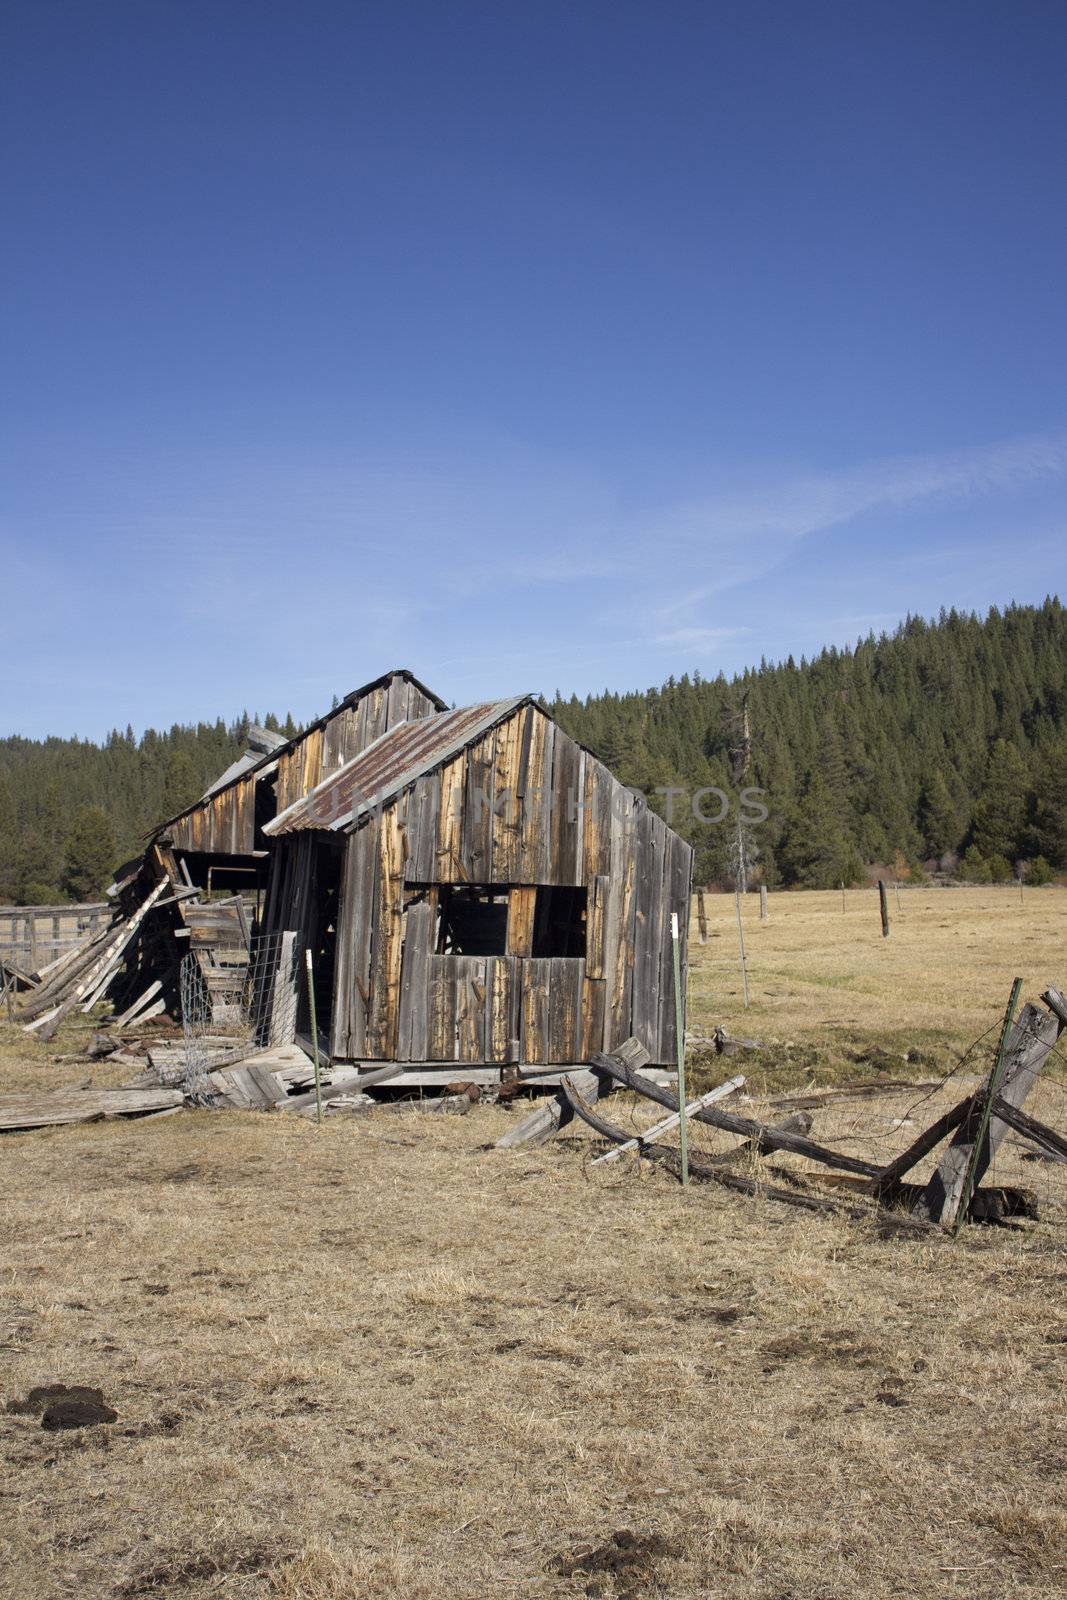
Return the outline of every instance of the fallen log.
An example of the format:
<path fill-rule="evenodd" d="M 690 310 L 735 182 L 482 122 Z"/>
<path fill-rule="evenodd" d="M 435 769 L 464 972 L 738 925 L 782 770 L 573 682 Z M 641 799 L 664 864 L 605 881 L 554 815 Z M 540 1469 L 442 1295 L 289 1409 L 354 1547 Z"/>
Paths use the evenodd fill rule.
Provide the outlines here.
<path fill-rule="evenodd" d="M 689 1177 L 709 1182 L 753 1198 L 764 1198 L 811 1212 L 839 1216 L 855 1221 L 876 1222 L 881 1232 L 887 1236 L 899 1234 L 911 1237 L 938 1238 L 939 1232 L 912 1216 L 900 1216 L 867 1207 L 847 1206 L 819 1197 L 776 1187 L 757 1180 L 726 1171 L 702 1160 L 695 1160 L 690 1152 L 688 1162 Z M 575 1115 L 604 1137 L 615 1143 L 626 1143 L 631 1136 L 585 1105 L 568 1075 L 561 1081 L 561 1090 Z M 664 1164 L 676 1177 L 681 1178 L 681 1160 L 676 1151 L 657 1145 L 649 1145 L 644 1153 Z M 794 1181 L 799 1182 L 799 1176 L 793 1175 Z"/>
<path fill-rule="evenodd" d="M 711 1108 L 707 1108 L 695 1114 L 693 1119 L 749 1139 L 756 1139 L 764 1151 L 780 1150 L 807 1157 L 830 1167 L 874 1178 L 881 1170 L 875 1164 L 834 1151 L 802 1136 L 774 1129 L 771 1125 Z M 607 1074 L 621 1084 L 661 1104 L 670 1111 L 678 1111 L 677 1097 L 670 1091 L 660 1087 L 637 1071 L 610 1056 L 598 1054 L 590 1058 L 590 1067 Z"/>
<path fill-rule="evenodd" d="M 572 1119 L 573 1112 L 561 1088 L 547 1104 L 537 1108 L 499 1140 L 496 1145 L 499 1150 L 543 1144 Z M 610 1061 L 616 1071 L 635 1070 L 648 1064 L 651 1056 L 632 1036 L 609 1055 L 594 1056 L 593 1061 Z M 600 1096 L 603 1086 L 602 1073 L 586 1068 L 575 1076 L 585 1094 L 595 1101 Z M 677 1111 L 676 1101 L 668 1108 Z"/>
<path fill-rule="evenodd" d="M 993 1104 L 993 1115 L 1026 1140 L 1038 1147 L 1052 1159 L 1067 1163 L 1067 1141 L 1052 1129 L 1030 1116 L 1018 1107 L 1011 1104 L 998 1095 Z"/>

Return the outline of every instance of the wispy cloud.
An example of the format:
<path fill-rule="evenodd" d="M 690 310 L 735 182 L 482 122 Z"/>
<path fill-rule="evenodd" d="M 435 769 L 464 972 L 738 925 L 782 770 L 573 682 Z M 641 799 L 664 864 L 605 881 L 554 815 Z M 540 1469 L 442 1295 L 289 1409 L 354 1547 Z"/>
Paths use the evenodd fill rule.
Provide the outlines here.
<path fill-rule="evenodd" d="M 1067 433 L 1010 440 L 955 452 L 890 458 L 839 471 L 808 474 L 746 492 L 726 494 L 679 507 L 648 529 L 645 538 L 661 552 L 668 547 L 686 558 L 696 582 L 685 596 L 664 605 L 658 614 L 661 625 L 706 598 L 759 576 L 784 560 L 799 540 L 875 513 L 895 514 L 937 503 L 961 505 L 996 495 L 1016 494 L 1067 474 Z"/>
<path fill-rule="evenodd" d="M 670 648 L 683 650 L 691 654 L 706 654 L 718 650 L 724 642 L 752 632 L 748 627 L 715 627 L 681 626 L 656 633 L 654 637 L 657 644 Z"/>

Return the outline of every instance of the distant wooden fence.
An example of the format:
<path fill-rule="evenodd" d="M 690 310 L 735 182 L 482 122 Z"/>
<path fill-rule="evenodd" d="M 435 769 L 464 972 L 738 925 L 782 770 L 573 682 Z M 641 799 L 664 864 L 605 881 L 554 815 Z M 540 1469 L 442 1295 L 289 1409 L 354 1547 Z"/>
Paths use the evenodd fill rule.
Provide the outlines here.
<path fill-rule="evenodd" d="M 111 921 L 113 909 L 109 902 L 77 905 L 0 907 L 0 956 L 7 956 L 30 971 L 46 965 Z"/>

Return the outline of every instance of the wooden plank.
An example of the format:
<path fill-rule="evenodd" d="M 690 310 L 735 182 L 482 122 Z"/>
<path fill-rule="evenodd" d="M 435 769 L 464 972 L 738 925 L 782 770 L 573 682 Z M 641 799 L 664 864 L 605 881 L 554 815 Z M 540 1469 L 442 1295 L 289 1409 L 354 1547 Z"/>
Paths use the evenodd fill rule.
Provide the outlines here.
<path fill-rule="evenodd" d="M 436 863 L 432 880 L 439 882 L 459 882 L 466 881 L 462 860 L 462 837 L 463 803 L 466 779 L 466 758 L 462 755 L 442 768 L 440 774 L 440 793 L 437 832 Z"/>
<path fill-rule="evenodd" d="M 402 840 L 398 827 L 396 809 L 390 805 L 380 817 L 370 976 L 370 1001 L 365 1053 L 369 1058 L 388 1060 L 395 1058 L 403 934 L 403 873 Z"/>
<path fill-rule="evenodd" d="M 582 812 L 580 807 L 584 800 L 584 771 L 582 767 L 583 753 L 574 741 L 557 729 L 555 741 L 552 779 L 554 828 L 550 882 L 561 885 L 576 885 L 582 881 Z"/>
<path fill-rule="evenodd" d="M 662 908 L 663 863 L 660 850 L 661 836 L 655 825 L 657 820 L 647 808 L 642 806 L 636 819 L 635 840 L 635 915 L 632 982 L 631 1031 L 655 1057 L 658 1045 L 658 1013 L 660 930 L 657 920 Z"/>
<path fill-rule="evenodd" d="M 588 883 L 597 877 L 606 876 L 611 872 L 611 810 L 616 781 L 605 766 L 587 753 L 585 768 L 585 811 L 582 879 Z"/>
<path fill-rule="evenodd" d="M 632 985 L 636 910 L 637 826 L 636 801 L 630 793 L 620 787 L 615 793 L 611 825 L 611 865 L 609 898 L 605 912 L 604 967 L 608 989 L 605 1013 L 604 1049 L 612 1051 L 631 1035 L 632 1009 Z"/>
<path fill-rule="evenodd" d="M 522 712 L 500 723 L 493 732 L 493 755 L 491 841 L 489 872 L 489 881 L 493 883 L 509 883 L 515 881 L 519 850 L 521 803 L 517 791 Z"/>
<path fill-rule="evenodd" d="M 432 773 L 418 779 L 414 786 L 409 807 L 406 844 L 405 879 L 408 883 L 433 883 L 437 877 L 437 835 L 439 812 L 440 774 Z"/>
<path fill-rule="evenodd" d="M 182 1090 L 166 1088 L 142 1090 L 67 1090 L 0 1095 L 0 1130 L 8 1131 L 97 1120 L 107 1117 L 134 1116 L 150 1111 L 182 1106 Z"/>
<path fill-rule="evenodd" d="M 506 952 L 517 957 L 529 957 L 532 953 L 532 947 L 536 901 L 536 889 L 533 885 L 514 886 L 509 892 L 506 938 Z"/>
<path fill-rule="evenodd" d="M 345 865 L 340 896 L 334 992 L 334 1032 L 332 1048 L 334 1054 L 356 1059 L 366 1051 L 372 950 L 378 864 L 378 822 L 373 819 L 348 837 L 345 848 Z"/>
<path fill-rule="evenodd" d="M 586 958 L 585 974 L 587 978 L 600 979 L 605 978 L 605 921 L 611 881 L 607 875 L 595 875 L 589 880 L 587 894 L 586 919 Z"/>
<path fill-rule="evenodd" d="M 992 1116 L 979 1145 L 984 1117 L 984 1096 L 978 1096 L 958 1129 L 937 1170 L 932 1176 L 920 1201 L 913 1208 L 913 1212 L 945 1227 L 954 1227 L 969 1184 L 971 1193 L 978 1187 L 1007 1131 L 1007 1124 L 999 1116 Z M 1056 1016 L 1031 1004 L 1024 1007 L 1009 1036 L 1005 1054 L 1006 1063 L 998 1095 L 1007 1105 L 1020 1108 L 1036 1081 L 1057 1038 L 1060 1024 Z"/>
<path fill-rule="evenodd" d="M 582 1051 L 581 1017 L 581 998 L 585 964 L 582 958 L 557 958 L 548 961 L 549 1009 L 548 1052 L 544 1059 L 547 1064 L 558 1064 L 576 1060 Z"/>
<path fill-rule="evenodd" d="M 613 1162 L 629 1151 L 638 1149 L 654 1141 L 680 1124 L 680 1111 L 675 1111 L 643 1131 L 640 1135 L 626 1140 L 592 1162 L 592 1166 Z M 739 1075 L 687 1104 L 686 1110 L 687 1116 L 691 1116 L 710 1105 L 725 1098 L 743 1086 L 746 1081 L 744 1075 Z"/>
<path fill-rule="evenodd" d="M 569 1122 L 573 1115 L 564 1098 L 557 1094 L 550 1101 L 537 1107 L 526 1117 L 496 1142 L 496 1149 L 532 1148 L 543 1143 Z M 594 1103 L 600 1094 L 601 1078 L 594 1072 L 577 1069 L 571 1072 L 570 1077 L 588 1103 Z"/>
<path fill-rule="evenodd" d="M 431 955 L 428 962 L 430 1007 L 429 1018 L 429 1059 L 433 1061 L 454 1061 L 456 1054 L 456 981 L 455 958 L 447 955 Z"/>
<path fill-rule="evenodd" d="M 460 834 L 460 857 L 464 876 L 473 883 L 488 882 L 492 867 L 492 818 L 494 763 L 494 735 L 490 733 L 466 751 L 464 763 L 464 794 Z"/>
<path fill-rule="evenodd" d="M 547 1063 L 549 1028 L 549 991 L 551 962 L 544 959 L 529 959 L 519 962 L 521 989 L 521 1051 L 520 1060 L 524 1063 Z"/>
<path fill-rule="evenodd" d="M 475 1064 L 484 1062 L 486 1058 L 485 1033 L 488 995 L 486 957 L 453 957 L 456 971 L 456 1026 L 457 1044 L 456 1059 L 461 1062 Z"/>
<path fill-rule="evenodd" d="M 518 964 L 514 957 L 489 957 L 486 963 L 488 992 L 485 1030 L 486 1058 L 490 1062 L 504 1064 L 511 1062 L 513 1041 L 518 1035 L 516 1001 Z"/>
<path fill-rule="evenodd" d="M 408 907 L 405 917 L 405 923 L 402 962 L 397 1056 L 402 1060 L 424 1060 L 428 1051 L 428 970 L 431 939 L 436 921 L 436 904 L 428 899 Z"/>
<path fill-rule="evenodd" d="M 993 1111 L 996 1116 L 1021 1137 L 1036 1146 L 1046 1155 L 1058 1162 L 1067 1162 L 1067 1140 L 1050 1128 L 998 1096 L 994 1102 Z"/>
<path fill-rule="evenodd" d="M 669 931 L 672 913 L 678 916 L 683 1035 L 687 1008 L 688 980 L 688 931 L 693 861 L 693 848 L 678 835 L 664 826 L 666 842 L 662 943 L 661 947 L 656 1059 L 664 1063 L 677 1063 L 676 1020 L 673 962 L 673 946 Z"/>
<path fill-rule="evenodd" d="M 515 881 L 529 884 L 550 882 L 551 845 L 553 826 L 551 776 L 552 753 L 556 726 L 534 706 L 527 706 L 523 714 L 517 785 L 518 807 L 518 838 L 513 870 Z"/>

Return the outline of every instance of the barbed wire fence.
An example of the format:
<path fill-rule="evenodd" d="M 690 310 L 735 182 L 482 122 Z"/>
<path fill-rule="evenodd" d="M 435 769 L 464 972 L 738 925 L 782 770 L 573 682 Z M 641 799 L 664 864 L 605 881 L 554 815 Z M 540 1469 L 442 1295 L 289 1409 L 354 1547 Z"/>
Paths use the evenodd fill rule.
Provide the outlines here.
<path fill-rule="evenodd" d="M 180 989 L 184 1054 L 179 1080 L 186 1095 L 193 1100 L 211 1099 L 209 1072 L 259 1050 L 294 1042 L 299 1000 L 299 968 L 300 936 L 293 931 L 253 936 L 247 962 L 204 966 L 199 956 L 191 952 L 181 960 Z"/>

